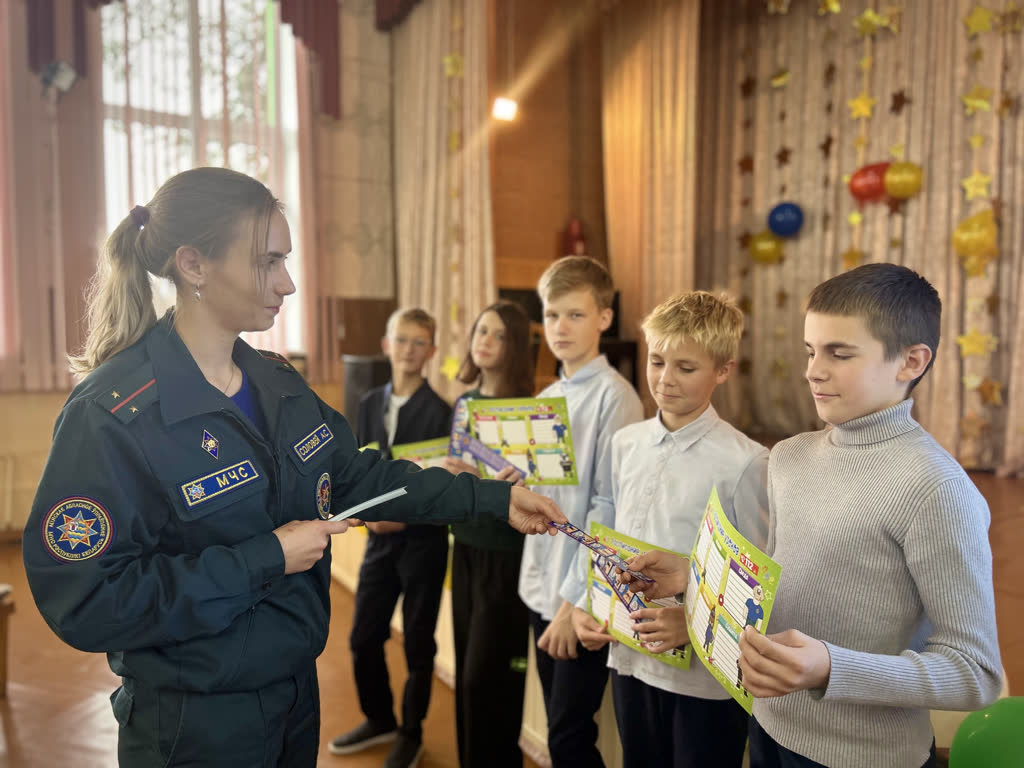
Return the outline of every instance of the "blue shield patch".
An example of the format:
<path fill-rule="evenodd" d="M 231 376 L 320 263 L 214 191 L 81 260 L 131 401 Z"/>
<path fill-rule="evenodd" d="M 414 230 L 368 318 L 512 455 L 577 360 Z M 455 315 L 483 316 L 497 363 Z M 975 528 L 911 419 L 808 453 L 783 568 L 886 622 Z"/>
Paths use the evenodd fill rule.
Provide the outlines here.
<path fill-rule="evenodd" d="M 84 497 L 72 497 L 59 501 L 44 517 L 42 527 L 43 540 L 49 554 L 57 560 L 68 562 L 78 562 L 100 555 L 108 548 L 114 537 L 114 523 L 108 511 L 97 501 Z"/>

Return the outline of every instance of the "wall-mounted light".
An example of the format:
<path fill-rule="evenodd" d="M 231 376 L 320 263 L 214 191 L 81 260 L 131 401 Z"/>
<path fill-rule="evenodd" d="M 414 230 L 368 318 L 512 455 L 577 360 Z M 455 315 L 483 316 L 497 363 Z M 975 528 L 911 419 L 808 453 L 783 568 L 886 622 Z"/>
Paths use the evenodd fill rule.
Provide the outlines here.
<path fill-rule="evenodd" d="M 492 108 L 492 115 L 495 119 L 503 121 L 514 121 L 518 107 L 517 102 L 513 99 L 505 97 L 499 97 L 494 100 Z"/>

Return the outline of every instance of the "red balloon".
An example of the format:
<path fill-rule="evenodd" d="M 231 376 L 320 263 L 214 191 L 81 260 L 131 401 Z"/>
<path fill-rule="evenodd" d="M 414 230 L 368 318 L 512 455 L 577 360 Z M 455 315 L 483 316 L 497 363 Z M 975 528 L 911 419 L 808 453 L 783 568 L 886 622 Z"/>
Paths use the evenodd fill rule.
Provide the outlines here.
<path fill-rule="evenodd" d="M 890 162 L 883 162 L 864 166 L 854 173 L 849 182 L 849 189 L 854 198 L 862 203 L 869 202 L 877 202 L 885 198 L 886 192 L 884 182 L 885 173 L 889 166 Z"/>

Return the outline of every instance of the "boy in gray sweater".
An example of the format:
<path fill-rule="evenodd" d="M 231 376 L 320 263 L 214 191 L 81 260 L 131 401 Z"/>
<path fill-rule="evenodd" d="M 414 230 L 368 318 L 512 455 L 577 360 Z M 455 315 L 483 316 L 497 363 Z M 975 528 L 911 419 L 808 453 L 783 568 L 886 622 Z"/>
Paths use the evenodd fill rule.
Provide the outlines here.
<path fill-rule="evenodd" d="M 915 768 L 934 765 L 934 744 L 928 709 L 979 710 L 996 700 L 1001 686 L 986 502 L 958 463 L 911 416 L 910 391 L 929 369 L 939 342 L 941 303 L 932 285 L 911 270 L 892 264 L 869 264 L 837 276 L 813 289 L 805 318 L 806 376 L 825 430 L 799 435 L 776 444 L 770 455 L 768 477 L 770 520 L 768 550 L 783 568 L 770 623 L 777 633 L 766 637 L 746 628 L 740 640 L 743 685 L 756 697 L 750 727 L 751 768 L 799 768 L 824 765 L 839 768 Z M 657 580 L 655 591 L 671 594 L 685 588 L 686 570 L 678 568 L 680 558 L 646 555 L 632 563 Z"/>

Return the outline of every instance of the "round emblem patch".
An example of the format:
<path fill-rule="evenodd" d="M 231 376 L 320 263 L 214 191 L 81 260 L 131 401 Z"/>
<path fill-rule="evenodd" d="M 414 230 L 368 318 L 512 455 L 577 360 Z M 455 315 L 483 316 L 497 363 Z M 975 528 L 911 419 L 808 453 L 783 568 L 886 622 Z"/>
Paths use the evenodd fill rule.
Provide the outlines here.
<path fill-rule="evenodd" d="M 113 540 L 114 526 L 111 516 L 103 506 L 94 500 L 83 497 L 72 497 L 59 502 L 48 512 L 43 521 L 42 530 L 43 539 L 49 554 L 59 560 L 73 562 L 85 560 L 103 553 Z"/>
<path fill-rule="evenodd" d="M 330 517 L 331 497 L 331 483 L 329 473 L 324 473 L 319 478 L 316 485 L 316 503 L 319 516 L 323 519 L 327 519 Z"/>

